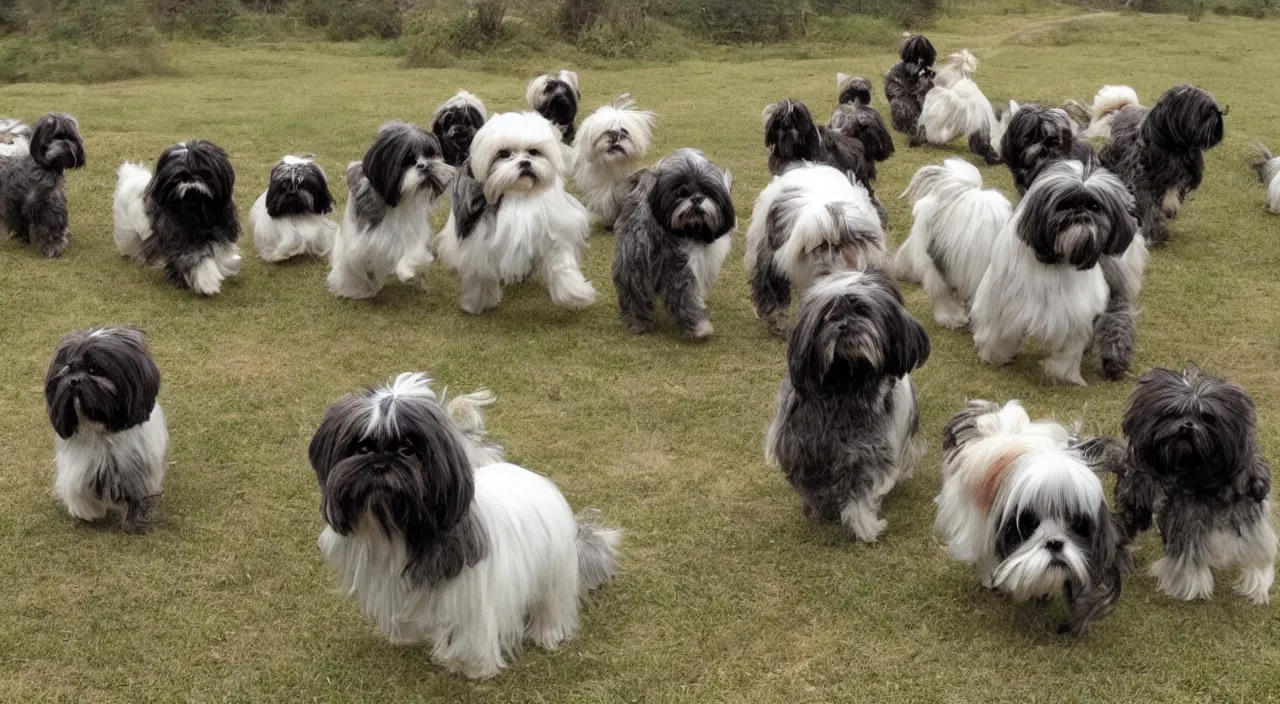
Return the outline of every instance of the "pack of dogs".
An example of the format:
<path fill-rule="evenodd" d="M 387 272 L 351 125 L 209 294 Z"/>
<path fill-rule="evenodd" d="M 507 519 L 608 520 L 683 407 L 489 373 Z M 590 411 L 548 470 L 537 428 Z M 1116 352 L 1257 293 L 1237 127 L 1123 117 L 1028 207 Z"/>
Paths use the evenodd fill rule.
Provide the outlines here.
<path fill-rule="evenodd" d="M 894 280 L 919 283 L 941 328 L 970 330 L 981 363 L 1007 365 L 1031 339 L 1049 352 L 1041 367 L 1049 380 L 1084 386 L 1083 359 L 1091 351 L 1107 381 L 1129 375 L 1137 343 L 1137 304 L 1150 251 L 1170 241 L 1169 223 L 1204 177 L 1204 153 L 1223 141 L 1226 113 L 1211 94 L 1190 84 L 1171 87 L 1148 109 L 1127 86 L 1103 86 L 1091 103 L 1071 99 L 1061 107 L 1011 101 L 997 112 L 973 80 L 979 61 L 964 49 L 935 66 L 939 54 L 926 37 L 907 37 L 883 84 L 890 122 L 873 106 L 870 80 L 838 73 L 836 106 L 825 126 L 798 99 L 780 99 L 762 111 L 769 182 L 752 207 L 743 261 L 756 317 L 786 342 L 786 368 L 764 436 L 764 460 L 781 469 L 811 520 L 838 524 L 851 541 L 874 542 L 888 529 L 881 504 L 926 454 L 913 372 L 928 362 L 932 344 Z M 270 263 L 306 256 L 329 259 L 328 291 L 346 300 L 374 298 L 392 279 L 421 286 L 435 258 L 460 278 L 459 308 L 480 315 L 500 305 L 504 288 L 540 274 L 553 305 L 589 307 L 598 295 L 581 268 L 593 223 L 615 235 L 611 277 L 623 326 L 636 335 L 658 330 L 657 301 L 683 336 L 703 340 L 713 333 L 707 301 L 731 248 L 737 226 L 731 173 L 698 148 L 679 148 L 644 166 L 660 118 L 625 93 L 577 122 L 581 94 L 576 73 L 561 71 L 532 79 L 525 96 L 531 110 L 490 114 L 478 97 L 462 89 L 433 112 L 428 130 L 399 120 L 381 126 L 361 159 L 346 166 L 347 197 L 340 222 L 327 174 L 312 154 L 285 155 L 247 216 L 258 256 Z M 952 558 L 972 566 L 981 585 L 1018 601 L 1062 595 L 1069 612 L 1058 632 L 1077 636 L 1114 609 L 1135 563 L 1132 542 L 1155 525 L 1164 553 L 1149 567 L 1160 591 L 1182 601 L 1212 597 L 1216 570 L 1238 569 L 1237 592 L 1256 605 L 1268 603 L 1278 545 L 1270 511 L 1270 469 L 1257 441 L 1255 402 L 1241 386 L 1190 365 L 1181 370 L 1154 368 L 1138 376 L 1117 437 L 1082 435 L 1081 426 L 1033 419 L 1019 401 L 968 400 L 945 424 L 935 527 Z M 321 550 L 340 584 L 392 643 L 429 643 L 432 658 L 449 671 L 477 680 L 496 676 L 527 641 L 553 651 L 575 634 L 584 598 L 616 576 L 621 534 L 591 510 L 575 513 L 550 478 L 506 461 L 483 416 L 495 397 L 485 390 L 448 398 L 425 373 L 407 372 L 379 386 L 340 397 L 324 412 L 307 451 L 320 490 Z M 48 417 L 55 432 L 55 493 L 73 518 L 90 522 L 117 516 L 128 533 L 152 531 L 169 454 L 169 429 L 158 400 L 161 376 L 142 331 L 129 326 L 70 331 L 56 346 L 44 385 Z M 114 193 L 114 239 L 121 256 L 164 272 L 171 284 L 210 297 L 241 269 L 234 169 L 226 150 L 194 138 L 163 150 L 153 167 L 124 162 Z M 64 173 L 86 163 L 77 120 L 53 112 L 34 124 L 0 118 L 0 218 L 16 238 L 55 258 L 69 245 Z M 915 147 L 964 139 L 974 156 L 1009 169 L 1018 200 L 985 186 L 979 167 L 957 156 L 919 169 L 901 195 L 912 204 L 913 227 L 895 252 L 888 249 L 887 214 L 876 192 L 877 166 L 896 152 L 890 126 Z M 1280 159 L 1258 142 L 1254 164 L 1271 212 L 1280 213 Z M 430 217 L 447 201 L 447 222 L 437 237 Z M 1102 476 L 1115 477 L 1110 504 Z"/>

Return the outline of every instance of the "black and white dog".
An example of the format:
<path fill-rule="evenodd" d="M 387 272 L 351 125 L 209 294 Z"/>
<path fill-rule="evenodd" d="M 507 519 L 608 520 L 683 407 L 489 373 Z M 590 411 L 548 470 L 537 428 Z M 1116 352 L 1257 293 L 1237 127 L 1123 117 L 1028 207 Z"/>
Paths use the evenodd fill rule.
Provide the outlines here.
<path fill-rule="evenodd" d="M 925 331 L 906 310 L 902 296 L 889 277 L 879 270 L 838 272 L 821 278 L 806 292 L 787 350 L 788 373 L 779 388 L 775 415 L 765 434 L 765 459 L 779 466 L 803 500 L 806 517 L 824 521 L 839 521 L 850 539 L 874 542 L 888 525 L 881 515 L 881 500 L 901 481 L 911 475 L 923 453 L 916 396 L 908 373 L 924 364 L 930 353 L 930 341 Z"/>
<path fill-rule="evenodd" d="M 1204 152 L 1222 142 L 1225 129 L 1224 112 L 1210 93 L 1191 85 L 1177 85 L 1165 92 L 1151 109 L 1131 105 L 1119 110 L 1112 119 L 1111 139 L 1098 151 L 1102 164 L 1120 176 L 1126 183 L 1136 199 L 1139 218 L 1146 240 L 1153 246 L 1161 246 L 1169 240 L 1168 220 L 1176 217 L 1185 198 L 1200 185 L 1204 171 Z"/>
<path fill-rule="evenodd" d="M 460 167 L 466 162 L 470 154 L 470 146 L 475 134 L 488 118 L 485 107 L 478 97 L 464 90 L 459 90 L 454 96 L 437 107 L 432 115 L 431 130 L 440 142 L 445 161 L 449 166 Z"/>
<path fill-rule="evenodd" d="M 574 71 L 562 70 L 555 74 L 542 74 L 531 80 L 526 89 L 526 100 L 528 105 L 554 125 L 559 132 L 562 142 L 566 145 L 573 145 L 575 138 L 575 123 L 581 95 L 579 88 L 578 76 Z"/>
<path fill-rule="evenodd" d="M 207 296 L 219 293 L 224 279 L 239 273 L 241 260 L 237 243 L 240 232 L 239 219 L 233 199 L 235 174 L 227 153 L 212 141 L 190 140 L 164 149 L 156 164 L 154 174 L 142 165 L 126 162 L 119 168 L 114 200 L 115 242 L 121 254 L 145 265 L 162 266 L 169 282 Z"/>
<path fill-rule="evenodd" d="M 1165 554 L 1150 567 L 1160 590 L 1180 600 L 1210 599 L 1214 586 L 1213 569 L 1240 567 L 1241 574 L 1235 591 L 1256 604 L 1267 604 L 1274 575 L 1278 543 L 1270 511 L 1271 472 L 1256 437 L 1255 403 L 1243 387 L 1190 366 L 1180 372 L 1164 368 L 1151 369 L 1138 380 L 1120 426 L 1129 443 L 1125 461 L 1113 464 L 1119 475 L 1115 488 L 1115 505 L 1126 541 L 1157 524 Z"/>
<path fill-rule="evenodd" d="M 260 257 L 266 262 L 280 262 L 300 255 L 327 256 L 331 250 L 338 225 L 328 216 L 334 210 L 334 202 L 325 172 L 312 155 L 286 155 L 271 171 L 268 188 L 252 205 L 248 219 L 253 232 L 255 249 Z"/>
<path fill-rule="evenodd" d="M 732 175 L 709 161 L 701 151 L 686 148 L 677 150 L 661 160 L 651 169 L 633 176 L 634 186 L 624 201 L 618 219 L 612 274 L 624 325 L 634 333 L 646 333 L 655 327 L 653 312 L 656 297 L 661 296 L 668 313 L 685 334 L 699 339 L 709 336 L 713 329 L 707 314 L 706 299 L 731 248 L 731 234 L 737 224 L 731 195 Z"/>
<path fill-rule="evenodd" d="M 1046 107 L 1036 104 L 1018 104 L 1011 101 L 1009 108 L 1001 117 L 992 141 L 1012 174 L 1014 185 L 1020 195 L 1024 195 L 1034 179 L 1044 167 L 1051 163 L 1072 157 L 1075 144 L 1071 119 L 1064 109 Z"/>
<path fill-rule="evenodd" d="M 936 50 L 924 35 L 913 35 L 905 40 L 900 50 L 900 62 L 894 65 L 885 76 L 885 96 L 890 105 L 891 119 L 894 129 L 908 136 L 908 145 L 914 147 L 926 143 L 918 124 L 925 97 L 933 86 L 934 72 L 932 67 L 936 59 Z"/>
<path fill-rule="evenodd" d="M 838 104 L 827 124 L 829 129 L 839 132 L 862 143 L 867 165 L 869 180 L 876 180 L 876 163 L 887 160 L 895 151 L 893 139 L 880 114 L 871 104 L 872 87 L 868 79 L 837 73 Z"/>
<path fill-rule="evenodd" d="M 165 414 L 156 400 L 160 389 L 160 372 L 147 351 L 144 333 L 136 328 L 112 327 L 72 331 L 58 342 L 46 376 L 45 393 L 48 415 L 55 431 L 55 492 L 72 516 L 83 521 L 98 521 L 112 512 L 121 512 L 125 531 L 145 534 L 152 528 L 151 513 L 159 494 L 167 466 L 169 437 Z"/>
<path fill-rule="evenodd" d="M 0 223 L 22 242 L 34 244 L 45 257 L 59 257 L 69 242 L 69 216 L 64 184 L 64 171 L 85 166 L 84 146 L 75 118 L 65 114 L 51 113 L 41 117 L 32 131 L 16 121 L 8 121 L 6 134 L 12 137 L 12 154 L 0 157 Z"/>

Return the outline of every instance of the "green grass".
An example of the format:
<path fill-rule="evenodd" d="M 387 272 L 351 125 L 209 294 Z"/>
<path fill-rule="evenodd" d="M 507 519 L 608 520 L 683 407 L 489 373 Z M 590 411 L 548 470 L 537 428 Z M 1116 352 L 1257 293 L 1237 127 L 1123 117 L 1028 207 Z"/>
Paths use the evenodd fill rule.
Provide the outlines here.
<path fill-rule="evenodd" d="M 291 49 L 201 46 L 172 51 L 179 75 L 97 86 L 27 84 L 0 89 L 5 110 L 30 119 L 55 108 L 78 115 L 87 140 L 89 167 L 67 177 L 74 235 L 64 258 L 50 262 L 9 240 L 0 247 L 0 571 L 0 700 L 124 702 L 474 701 L 479 702 L 1018 702 L 1065 701 L 1258 702 L 1280 693 L 1280 617 L 1230 594 L 1228 575 L 1210 603 L 1181 604 L 1159 595 L 1145 573 L 1131 578 L 1115 613 L 1078 642 L 1052 635 L 1065 607 L 1014 606 L 984 591 L 967 568 L 948 559 L 932 531 L 941 426 L 966 397 L 1022 398 L 1033 413 L 1083 420 L 1092 431 L 1115 432 L 1130 384 L 1101 382 L 1095 363 L 1086 364 L 1086 390 L 1044 384 L 1033 353 L 1002 370 L 978 364 L 967 335 L 935 327 L 919 288 L 906 287 L 909 305 L 933 335 L 934 355 L 916 376 L 930 451 L 919 472 L 887 501 L 888 530 L 877 545 L 850 545 L 834 527 L 804 521 L 797 496 L 761 457 L 761 438 L 784 367 L 784 345 L 754 320 L 740 260 L 749 206 L 767 179 L 759 113 L 764 104 L 787 95 L 807 100 L 823 118 L 833 101 L 836 70 L 870 74 L 878 92 L 893 49 L 852 46 L 824 58 L 582 71 L 587 110 L 626 90 L 663 117 L 654 154 L 696 145 L 734 172 L 740 225 L 734 252 L 709 303 L 717 335 L 704 345 L 685 342 L 667 325 L 660 334 L 632 338 L 618 323 L 608 276 L 612 236 L 594 236 L 585 267 L 602 294 L 595 307 L 577 313 L 554 309 L 536 281 L 509 289 L 500 309 L 477 319 L 456 309 L 457 280 L 436 266 L 427 291 L 393 284 L 374 302 L 342 302 L 324 292 L 321 261 L 269 266 L 252 257 L 218 297 L 203 301 L 118 258 L 110 235 L 114 170 L 124 158 L 151 162 L 164 146 L 192 135 L 216 139 L 235 160 L 241 215 L 265 186 L 269 167 L 286 151 L 315 151 L 332 175 L 361 155 L 379 124 L 392 116 L 425 122 L 435 104 L 465 85 L 496 111 L 520 107 L 524 81 L 516 75 L 399 69 L 396 57 Z M 423 367 L 457 391 L 486 385 L 498 394 L 490 426 L 515 461 L 553 477 L 575 507 L 595 506 L 625 531 L 625 572 L 587 606 L 579 636 L 559 654 L 529 649 L 497 680 L 476 685 L 440 674 L 424 648 L 395 648 L 381 641 L 353 602 L 338 597 L 318 550 L 318 493 L 304 451 L 323 410 L 339 394 Z M 1206 179 L 1173 226 L 1173 244 L 1153 256 L 1143 294 L 1137 369 L 1194 361 L 1243 383 L 1258 398 L 1261 441 L 1274 458 L 1280 451 L 1280 278 L 1275 277 L 1280 220 L 1263 212 L 1264 193 L 1245 163 L 1252 138 L 1280 145 L 1280 50 L 1275 23 L 1208 15 L 1197 25 L 1175 16 L 1113 16 L 1084 20 L 1047 45 L 1019 39 L 1051 20 L 1015 17 L 957 19 L 930 34 L 943 53 L 968 45 L 984 62 L 976 78 L 993 101 L 1089 97 L 1103 82 L 1130 82 L 1148 103 L 1175 81 L 1195 80 L 1230 106 L 1227 141 L 1208 155 Z M 43 413 L 42 380 L 52 347 L 63 331 L 102 322 L 145 327 L 165 378 L 161 398 L 172 424 L 172 462 L 156 532 L 143 539 L 73 522 L 51 495 L 52 435 Z M 916 168 L 961 150 L 900 148 L 879 178 L 896 244 L 910 228 L 909 206 L 895 198 Z M 1142 567 L 1155 560 L 1159 544 L 1149 536 L 1138 545 Z M 983 168 L 988 184 L 1012 192 L 1005 170 Z"/>

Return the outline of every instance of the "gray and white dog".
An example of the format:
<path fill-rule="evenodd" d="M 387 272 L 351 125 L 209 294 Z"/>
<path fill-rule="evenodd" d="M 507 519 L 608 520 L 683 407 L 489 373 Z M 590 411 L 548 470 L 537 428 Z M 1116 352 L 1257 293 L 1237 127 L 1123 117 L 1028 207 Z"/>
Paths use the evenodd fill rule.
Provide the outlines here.
<path fill-rule="evenodd" d="M 780 384 L 775 415 L 765 434 L 765 458 L 781 467 L 789 482 L 802 497 L 806 517 L 824 521 L 839 521 L 850 538 L 873 543 L 887 525 L 880 512 L 884 496 L 913 472 L 925 448 L 919 438 L 919 411 L 909 373 L 925 363 L 930 353 L 930 341 L 924 329 L 906 310 L 903 297 L 887 274 L 879 270 L 832 273 L 816 282 L 806 294 L 787 347 L 788 374 Z"/>
<path fill-rule="evenodd" d="M 1124 180 L 1136 199 L 1140 223 L 1148 242 L 1155 247 L 1165 244 L 1169 238 L 1167 220 L 1176 217 L 1186 196 L 1200 185 L 1204 170 L 1203 152 L 1222 142 L 1225 128 L 1223 111 L 1210 93 L 1191 85 L 1177 85 L 1165 92 L 1150 110 L 1132 104 L 1117 111 L 1112 121 L 1110 141 L 1099 151 L 1101 163 Z"/>
<path fill-rule="evenodd" d="M 1269 149 L 1259 141 L 1254 144 L 1255 157 L 1251 165 L 1257 173 L 1259 180 L 1268 189 L 1267 208 L 1271 213 L 1280 214 L 1280 157 L 1273 155 Z"/>
<path fill-rule="evenodd" d="M 156 400 L 160 389 L 160 372 L 147 350 L 143 331 L 126 326 L 71 331 L 58 342 L 46 377 L 45 392 L 48 416 L 55 431 L 55 492 L 72 517 L 93 522 L 116 510 L 123 514 L 123 527 L 127 532 L 144 533 L 152 529 L 151 512 L 162 488 L 168 450 L 168 431 L 165 415 Z"/>
<path fill-rule="evenodd" d="M 69 240 L 68 206 L 64 188 L 64 170 L 83 167 L 85 163 L 84 145 L 75 118 L 65 114 L 51 113 L 41 117 L 27 137 L 26 126 L 8 120 L 8 134 L 13 136 L 13 153 L 0 158 L 0 223 L 22 242 L 34 244 L 45 257 L 56 258 L 63 252 Z"/>
<path fill-rule="evenodd" d="M 612 274 L 624 325 L 636 334 L 652 331 L 655 298 L 661 296 L 668 313 L 685 334 L 702 339 L 714 331 L 707 315 L 706 298 L 731 248 L 731 234 L 737 224 L 731 195 L 732 175 L 709 161 L 701 151 L 684 147 L 663 158 L 651 169 L 632 176 L 633 188 L 623 202 L 618 220 Z"/>
<path fill-rule="evenodd" d="M 1164 368 L 1152 369 L 1139 378 L 1120 426 L 1129 443 L 1123 461 L 1110 463 L 1119 476 L 1115 488 L 1116 510 L 1126 542 L 1150 528 L 1154 518 L 1164 547 L 1164 555 L 1150 567 L 1161 591 L 1183 601 L 1211 597 L 1214 585 L 1213 569 L 1239 566 L 1242 572 L 1235 591 L 1256 604 L 1268 604 L 1277 551 L 1277 538 L 1270 516 L 1271 471 L 1256 438 L 1255 403 L 1243 387 L 1190 366 L 1180 372 Z"/>

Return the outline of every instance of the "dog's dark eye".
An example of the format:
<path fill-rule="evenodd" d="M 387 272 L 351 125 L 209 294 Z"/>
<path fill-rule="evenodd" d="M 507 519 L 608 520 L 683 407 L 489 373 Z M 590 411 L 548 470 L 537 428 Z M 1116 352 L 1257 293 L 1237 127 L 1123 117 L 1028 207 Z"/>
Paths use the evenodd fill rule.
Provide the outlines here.
<path fill-rule="evenodd" d="M 362 442 L 357 445 L 356 450 L 356 454 L 361 455 L 365 455 L 373 453 L 374 451 L 372 444 L 368 442 Z"/>
<path fill-rule="evenodd" d="M 629 137 L 629 133 L 627 129 L 623 128 L 618 131 L 619 139 L 625 139 Z"/>
<path fill-rule="evenodd" d="M 1210 412 L 1206 412 L 1202 414 L 1202 419 L 1205 424 L 1212 425 L 1216 423 L 1217 419 L 1216 415 Z"/>
<path fill-rule="evenodd" d="M 96 375 L 99 371 L 97 366 L 92 363 L 86 364 L 85 371 L 90 375 Z"/>
<path fill-rule="evenodd" d="M 1034 533 L 1038 527 L 1040 522 L 1037 516 L 1028 511 L 1024 511 L 1018 516 L 1017 523 L 1017 528 L 1019 535 L 1025 538 Z"/>
<path fill-rule="evenodd" d="M 532 157 L 540 157 L 541 153 L 539 149 L 534 148 L 528 149 L 528 154 Z"/>
<path fill-rule="evenodd" d="M 1070 528 L 1073 533 L 1085 539 L 1090 539 L 1093 532 L 1093 522 L 1085 517 L 1081 516 L 1076 516 L 1071 520 Z"/>
<path fill-rule="evenodd" d="M 1097 202 L 1091 201 L 1086 206 L 1087 209 L 1092 212 L 1096 212 L 1101 208 Z"/>
<path fill-rule="evenodd" d="M 512 153 L 507 149 L 503 149 L 498 151 L 496 156 L 500 160 L 504 160 L 510 158 Z"/>
<path fill-rule="evenodd" d="M 400 456 L 408 458 L 416 455 L 416 449 L 414 445 L 411 441 L 406 441 L 398 445 L 397 452 Z"/>

